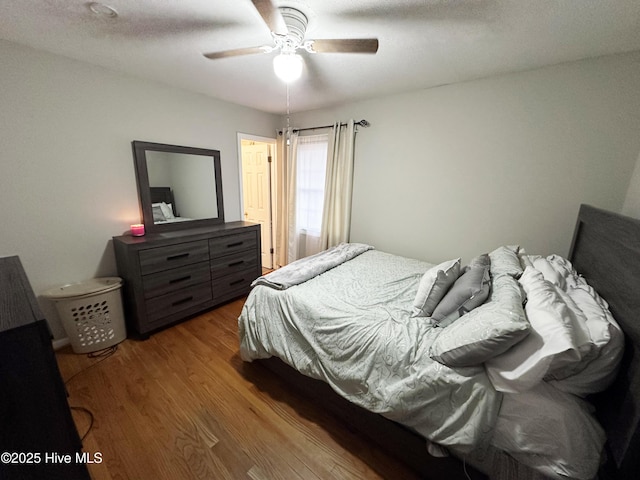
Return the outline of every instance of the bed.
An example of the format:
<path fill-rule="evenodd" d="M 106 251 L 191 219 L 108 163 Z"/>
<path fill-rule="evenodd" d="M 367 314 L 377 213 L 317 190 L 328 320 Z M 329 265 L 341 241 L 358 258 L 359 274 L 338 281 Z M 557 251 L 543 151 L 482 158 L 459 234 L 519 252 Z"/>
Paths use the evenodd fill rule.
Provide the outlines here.
<path fill-rule="evenodd" d="M 457 458 L 494 477 L 523 478 L 523 473 L 560 478 L 592 478 L 599 470 L 601 478 L 629 478 L 638 471 L 639 414 L 638 331 L 640 276 L 640 222 L 582 205 L 568 261 L 556 256 L 549 259 L 527 254 L 518 247 L 505 246 L 471 261 L 466 273 L 485 271 L 472 302 L 443 314 L 437 313 L 463 275 L 458 269 L 434 305 L 418 298 L 428 275 L 432 292 L 456 261 L 435 266 L 354 244 L 333 254 L 331 268 L 317 275 L 312 261 L 300 269 L 282 269 L 258 281 L 245 304 L 239 322 L 241 357 L 247 361 L 260 360 L 279 373 L 294 378 L 295 384 L 321 398 L 337 414 L 342 413 L 373 439 L 400 456 L 426 478 L 467 478 Z M 613 349 L 613 340 L 596 345 L 595 323 L 563 321 L 571 339 L 571 348 L 555 348 L 556 334 L 545 348 L 535 347 L 545 318 L 536 289 L 545 287 L 567 297 L 565 305 L 581 303 L 574 313 L 602 307 L 608 316 L 605 330 L 620 344 Z M 595 395 L 579 381 L 598 375 L 606 359 L 607 374 L 594 380 L 607 390 Z M 473 349 L 465 339 L 478 324 L 484 326 L 473 333 Z M 498 328 L 478 344 L 476 335 Z M 518 473 L 505 475 L 504 461 Z M 554 280 L 557 270 L 568 276 Z M 486 289 L 486 271 L 492 281 Z M 574 291 L 583 296 L 567 298 Z M 545 272 L 551 264 L 556 270 Z"/>

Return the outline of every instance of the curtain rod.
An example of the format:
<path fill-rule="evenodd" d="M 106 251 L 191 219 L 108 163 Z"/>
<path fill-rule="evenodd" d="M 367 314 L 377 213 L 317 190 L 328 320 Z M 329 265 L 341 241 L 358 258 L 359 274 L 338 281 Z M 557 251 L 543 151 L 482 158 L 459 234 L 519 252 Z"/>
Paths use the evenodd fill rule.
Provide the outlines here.
<path fill-rule="evenodd" d="M 302 131 L 305 131 L 318 129 L 329 128 L 333 127 L 333 125 L 326 125 L 324 126 L 311 127 L 303 128 L 299 128 L 293 129 L 291 130 L 295 133 Z M 370 124 L 367 120 L 363 119 L 357 122 L 354 122 L 354 125 L 359 126 L 366 128 L 370 126 Z M 340 123 L 340 126 L 345 126 L 348 124 L 346 123 Z M 279 135 L 282 135 L 282 130 L 278 131 Z"/>

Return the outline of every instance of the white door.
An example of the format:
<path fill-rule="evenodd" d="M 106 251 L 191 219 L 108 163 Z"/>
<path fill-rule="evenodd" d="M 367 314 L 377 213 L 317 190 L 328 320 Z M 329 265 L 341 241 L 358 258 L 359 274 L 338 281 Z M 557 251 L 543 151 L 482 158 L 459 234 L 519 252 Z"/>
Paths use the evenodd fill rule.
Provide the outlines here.
<path fill-rule="evenodd" d="M 270 173 L 270 145 L 266 143 L 242 140 L 242 159 L 243 195 L 244 213 L 244 219 L 249 222 L 260 223 L 261 228 L 262 267 L 267 268 L 273 268 L 272 253 L 271 212 L 271 193 L 270 188 L 271 182 Z"/>

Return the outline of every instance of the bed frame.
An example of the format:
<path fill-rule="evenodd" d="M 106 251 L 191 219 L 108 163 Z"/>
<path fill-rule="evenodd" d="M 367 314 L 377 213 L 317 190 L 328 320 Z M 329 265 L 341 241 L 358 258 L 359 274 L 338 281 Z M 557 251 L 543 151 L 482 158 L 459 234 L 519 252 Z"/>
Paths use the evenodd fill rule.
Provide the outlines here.
<path fill-rule="evenodd" d="M 625 351 L 620 371 L 614 384 L 606 391 L 591 398 L 596 408 L 598 418 L 607 435 L 607 452 L 608 460 L 600 475 L 600 479 L 626 479 L 637 478 L 640 471 L 640 221 L 582 204 L 576 226 L 569 256 L 576 270 L 584 276 L 587 281 L 609 304 L 610 311 L 625 333 Z"/>
<path fill-rule="evenodd" d="M 626 335 L 626 347 L 620 371 L 614 384 L 606 391 L 590 399 L 596 407 L 596 414 L 607 434 L 606 460 L 599 474 L 600 480 L 638 478 L 640 468 L 640 221 L 585 205 L 581 205 L 572 242 L 569 257 L 574 266 L 609 304 L 612 313 Z M 353 428 L 366 436 L 413 469 L 422 477 L 428 479 L 466 479 L 467 475 L 460 461 L 454 457 L 436 458 L 426 453 L 424 438 L 412 431 L 381 416 L 362 409 L 339 396 L 324 382 L 306 377 L 276 358 L 259 361 Z M 487 477 L 466 465 L 466 471 L 471 479 L 481 479 Z"/>

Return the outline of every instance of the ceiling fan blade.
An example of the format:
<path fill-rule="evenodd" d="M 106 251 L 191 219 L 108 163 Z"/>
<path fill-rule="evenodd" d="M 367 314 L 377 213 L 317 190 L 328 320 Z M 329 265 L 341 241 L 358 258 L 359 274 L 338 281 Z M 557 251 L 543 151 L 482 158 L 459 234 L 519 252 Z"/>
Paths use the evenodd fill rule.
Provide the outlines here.
<path fill-rule="evenodd" d="M 370 38 L 368 39 L 328 39 L 312 40 L 311 49 L 317 53 L 363 53 L 374 54 L 377 52 L 379 44 L 378 39 L 374 38 Z"/>
<path fill-rule="evenodd" d="M 223 51 L 202 54 L 207 58 L 210 59 L 216 59 L 229 57 L 246 55 L 262 53 L 267 53 L 272 50 L 272 47 L 264 46 L 258 47 L 252 47 L 235 49 Z"/>
<path fill-rule="evenodd" d="M 264 21 L 272 32 L 277 34 L 284 35 L 288 34 L 288 29 L 285 23 L 284 19 L 279 10 L 272 2 L 271 0 L 252 0 L 252 2 Z"/>

